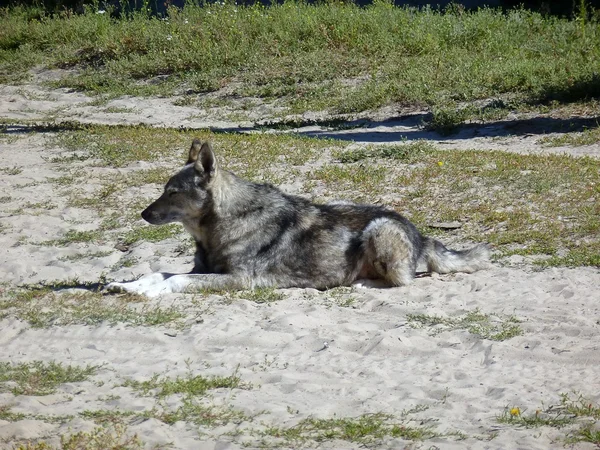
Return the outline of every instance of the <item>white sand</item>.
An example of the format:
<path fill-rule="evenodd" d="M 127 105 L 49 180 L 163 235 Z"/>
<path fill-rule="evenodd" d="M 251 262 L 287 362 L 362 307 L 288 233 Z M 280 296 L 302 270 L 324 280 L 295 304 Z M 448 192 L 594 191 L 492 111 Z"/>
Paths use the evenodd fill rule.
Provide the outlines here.
<path fill-rule="evenodd" d="M 16 363 L 40 360 L 76 365 L 104 365 L 88 382 L 62 384 L 55 394 L 36 397 L 0 392 L 0 407 L 10 405 L 13 413 L 27 413 L 31 418 L 14 422 L 0 420 L 0 448 L 11 448 L 17 442 L 40 439 L 57 446 L 61 435 L 94 429 L 94 421 L 76 416 L 86 410 L 109 409 L 147 411 L 156 406 L 155 398 L 138 396 L 132 389 L 119 386 L 127 379 L 146 380 L 157 372 L 168 376 L 237 374 L 252 388 L 210 391 L 212 405 L 228 405 L 255 418 L 251 421 L 211 428 L 178 421 L 170 426 L 156 419 L 136 420 L 127 425 L 127 433 L 137 433 L 148 448 L 169 443 L 176 449 L 231 449 L 258 446 L 261 438 L 250 433 L 270 425 L 290 427 L 304 418 L 356 417 L 362 414 L 382 412 L 400 417 L 403 412 L 419 406 L 427 409 L 407 416 L 407 425 L 430 425 L 439 433 L 464 432 L 465 441 L 447 435 L 420 442 L 384 439 L 377 448 L 537 449 L 560 448 L 569 429 L 546 427 L 527 429 L 497 422 L 506 408 L 519 407 L 524 415 L 560 403 L 560 393 L 580 394 L 596 404 L 600 403 L 600 271 L 596 268 L 534 270 L 516 257 L 511 267 L 496 267 L 479 273 L 418 278 L 411 287 L 388 289 L 357 289 L 341 297 L 353 299 L 350 306 L 340 306 L 339 294 L 303 289 L 282 289 L 284 300 L 262 305 L 238 298 L 167 295 L 160 304 L 200 310 L 198 318 L 190 317 L 186 329 L 103 324 L 95 326 L 71 325 L 37 329 L 10 316 L 0 321 L 0 361 Z M 0 140 L 0 168 L 22 168 L 22 173 L 1 176 L 2 196 L 12 197 L 0 205 L 0 272 L 6 291 L 20 284 L 77 277 L 81 281 L 96 281 L 102 271 L 123 279 L 158 270 L 185 271 L 191 267 L 191 251 L 182 255 L 175 250 L 186 238 L 138 244 L 130 250 L 139 260 L 133 267 L 114 272 L 110 269 L 122 255 L 109 241 L 106 245 L 72 244 L 66 247 L 40 246 L 39 242 L 59 238 L 69 229 L 94 230 L 101 220 L 90 211 L 67 207 L 65 200 L 55 197 L 54 187 L 46 179 L 62 175 L 57 166 L 41 159 L 49 154 L 46 137 L 36 134 L 15 140 Z M 525 334 L 500 342 L 480 338 L 463 329 L 417 328 L 406 317 L 411 314 L 426 314 L 454 318 L 475 310 L 501 317 L 515 315 Z M 27 100 L 13 88 L 1 87 L 0 117 L 43 118 L 46 111 L 70 103 L 63 111 L 79 111 L 85 96 L 58 91 L 51 93 L 57 100 Z M 145 110 L 154 100 L 124 99 L 123 103 L 141 111 L 122 120 L 174 126 L 178 120 L 170 107 Z M 109 114 L 90 112 L 85 118 L 65 112 L 65 117 L 115 124 Z M 60 256 L 105 251 L 108 256 L 61 262 Z M 326 441 L 317 445 L 323 448 L 356 448 L 360 445 L 341 441 Z M 52 201 L 54 209 L 17 208 L 25 204 Z M 48 420 L 48 415 L 74 415 L 64 424 Z M 585 151 L 598 155 L 597 147 Z M 595 448 L 584 443 L 575 448 Z"/>

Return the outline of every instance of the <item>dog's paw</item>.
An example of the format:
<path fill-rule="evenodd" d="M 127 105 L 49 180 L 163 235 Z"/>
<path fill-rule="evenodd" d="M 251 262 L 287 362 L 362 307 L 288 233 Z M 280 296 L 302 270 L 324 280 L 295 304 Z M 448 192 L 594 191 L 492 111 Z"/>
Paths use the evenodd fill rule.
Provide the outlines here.
<path fill-rule="evenodd" d="M 130 283 L 112 282 L 105 286 L 104 291 L 108 293 L 139 293 L 135 288 L 137 286 L 130 286 L 136 282 Z"/>

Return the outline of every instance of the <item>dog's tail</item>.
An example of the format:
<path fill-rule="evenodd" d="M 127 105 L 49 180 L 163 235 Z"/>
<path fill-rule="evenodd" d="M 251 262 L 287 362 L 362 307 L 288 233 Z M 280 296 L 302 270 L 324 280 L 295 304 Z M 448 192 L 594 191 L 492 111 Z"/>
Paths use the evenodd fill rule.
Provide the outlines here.
<path fill-rule="evenodd" d="M 470 273 L 482 269 L 489 267 L 489 257 L 490 249 L 487 244 L 480 244 L 466 250 L 455 251 L 447 248 L 440 242 L 431 238 L 425 238 L 425 246 L 423 254 L 423 258 L 427 264 L 427 270 L 431 272 L 443 273 L 460 272 Z"/>

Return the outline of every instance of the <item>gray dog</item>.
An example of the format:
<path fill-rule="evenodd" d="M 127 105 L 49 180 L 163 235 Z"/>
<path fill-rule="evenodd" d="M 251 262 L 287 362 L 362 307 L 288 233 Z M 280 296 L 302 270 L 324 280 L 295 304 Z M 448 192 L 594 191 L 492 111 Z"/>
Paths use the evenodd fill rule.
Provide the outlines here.
<path fill-rule="evenodd" d="M 441 242 L 421 235 L 412 223 L 396 212 L 379 206 L 344 203 L 314 204 L 304 198 L 285 194 L 274 186 L 246 181 L 219 167 L 211 146 L 196 139 L 192 144 L 186 165 L 167 182 L 163 194 L 142 212 L 143 219 L 155 226 L 179 221 L 196 241 L 195 266 L 190 274 L 154 273 L 132 282 L 108 284 L 108 290 L 137 293 L 153 297 L 168 293 L 190 292 L 201 289 L 246 289 L 258 287 L 310 287 L 321 289 L 350 285 L 357 280 L 381 280 L 388 286 L 408 285 L 414 278 L 418 262 L 425 262 L 429 271 L 441 273 L 458 272 L 472 272 L 488 266 L 489 249 L 484 243 L 463 251 L 448 250 Z"/>

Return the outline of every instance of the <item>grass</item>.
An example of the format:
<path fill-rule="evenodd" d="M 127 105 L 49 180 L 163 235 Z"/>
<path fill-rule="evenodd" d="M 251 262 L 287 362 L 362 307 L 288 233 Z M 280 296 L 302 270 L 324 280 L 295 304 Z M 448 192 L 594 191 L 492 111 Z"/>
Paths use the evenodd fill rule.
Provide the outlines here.
<path fill-rule="evenodd" d="M 503 414 L 497 417 L 498 422 L 525 428 L 535 428 L 545 426 L 559 428 L 569 427 L 570 430 L 565 438 L 565 444 L 571 445 L 580 442 L 588 442 L 596 445 L 600 445 L 600 432 L 598 428 L 598 419 L 600 419 L 600 406 L 588 400 L 580 394 L 573 400 L 569 394 L 561 394 L 560 404 L 546 408 L 537 408 L 534 413 L 528 414 L 523 413 L 520 408 L 515 406 L 505 408 Z M 573 425 L 579 425 L 574 430 Z"/>
<path fill-rule="evenodd" d="M 26 321 L 32 326 L 38 328 L 44 328 L 57 325 L 68 325 L 73 324 L 96 325 L 102 323 L 113 325 L 124 323 L 136 326 L 156 326 L 169 325 L 178 327 L 182 326 L 182 320 L 185 316 L 184 312 L 175 306 L 164 307 L 147 303 L 145 298 L 131 294 L 126 294 L 108 298 L 98 292 L 77 290 L 73 291 L 57 292 L 66 288 L 83 286 L 77 282 L 59 282 L 58 285 L 34 286 L 7 291 L 0 298 L 0 316 L 5 317 L 10 316 Z"/>
<path fill-rule="evenodd" d="M 124 245 L 130 245 L 139 241 L 154 242 L 158 242 L 178 235 L 182 233 L 181 225 L 173 224 L 167 224 L 169 225 L 157 226 L 145 226 L 136 228 L 124 234 L 120 240 Z"/>
<path fill-rule="evenodd" d="M 122 386 L 130 387 L 138 391 L 143 395 L 152 395 L 161 398 L 175 394 L 182 394 L 189 397 L 196 397 L 205 395 L 209 390 L 222 388 L 229 389 L 238 389 L 247 388 L 248 386 L 241 382 L 241 378 L 235 373 L 227 377 L 222 377 L 216 376 L 206 377 L 199 375 L 192 375 L 191 373 L 184 377 L 178 377 L 172 379 L 155 374 L 151 379 L 144 381 L 127 380 Z"/>
<path fill-rule="evenodd" d="M 76 69 L 58 81 L 54 85 L 105 94 L 109 97 L 119 95 L 159 95 L 186 94 L 186 103 L 192 102 L 194 95 L 227 87 L 232 97 L 255 96 L 283 101 L 291 111 L 327 109 L 339 112 L 363 111 L 393 102 L 436 107 L 511 94 L 524 102 L 569 101 L 593 97 L 599 90 L 598 74 L 600 62 L 599 26 L 597 22 L 554 18 L 520 9 L 507 12 L 485 8 L 469 12 L 456 7 L 440 11 L 394 7 L 383 0 L 362 8 L 352 3 L 325 3 L 311 4 L 291 1 L 267 7 L 217 3 L 169 9 L 166 21 L 138 11 L 115 19 L 108 14 L 96 14 L 92 7 L 83 15 L 64 13 L 51 16 L 23 7 L 4 8 L 0 12 L 3 28 L 0 38 L 0 82 L 15 83 L 28 79 L 31 67 L 40 66 Z M 439 110 L 434 121 L 452 126 L 456 119 Z"/>
<path fill-rule="evenodd" d="M 312 139 L 289 135 L 275 135 L 267 139 L 255 134 L 212 133 L 206 130 L 154 129 L 144 126 L 123 126 L 73 125 L 74 129 L 58 134 L 52 144 L 69 152 L 88 155 L 94 159 L 88 161 L 88 165 L 117 168 L 141 161 L 164 161 L 172 167 L 182 167 L 186 159 L 192 138 L 197 137 L 202 140 L 211 140 L 219 156 L 227 163 L 227 167 L 243 176 L 249 177 L 278 163 L 294 166 L 302 165 L 318 156 L 318 151 L 342 145 L 332 141 Z M 157 172 L 149 172 L 144 175 L 157 181 Z M 141 182 L 139 177 L 132 180 L 133 184 Z M 160 178 L 166 172 L 160 172 Z"/>
<path fill-rule="evenodd" d="M 501 317 L 497 315 L 483 314 L 477 309 L 460 317 L 454 318 L 449 318 L 432 315 L 422 314 L 410 314 L 406 317 L 413 326 L 432 328 L 432 334 L 438 334 L 443 331 L 452 330 L 465 330 L 481 338 L 496 341 L 503 341 L 519 335 L 523 335 L 523 331 L 519 325 L 519 320 L 512 316 Z"/>
<path fill-rule="evenodd" d="M 344 418 L 324 419 L 308 418 L 291 427 L 269 427 L 264 431 L 264 435 L 283 440 L 287 445 L 296 445 L 311 442 L 321 442 L 335 440 L 340 440 L 367 445 L 372 445 L 386 438 L 397 438 L 411 441 L 429 439 L 440 435 L 433 431 L 430 427 L 414 426 L 395 421 L 393 416 L 378 413 L 376 414 L 366 414 L 353 418 Z"/>
<path fill-rule="evenodd" d="M 279 301 L 284 299 L 285 295 L 282 293 L 277 291 L 273 288 L 255 288 L 255 289 L 246 291 L 242 291 L 236 294 L 236 297 L 257 303 L 262 304 L 267 304 Z"/>
<path fill-rule="evenodd" d="M 53 394 L 60 384 L 69 383 L 86 381 L 97 372 L 99 366 L 86 366 L 85 368 L 70 365 L 64 366 L 60 363 L 51 362 L 47 363 L 40 361 L 35 361 L 30 363 L 24 363 L 16 364 L 0 362 L 0 390 L 8 390 L 14 395 L 34 395 L 39 396 Z M 10 382 L 10 388 L 6 385 Z"/>
<path fill-rule="evenodd" d="M 395 147 L 344 151 L 338 150 L 335 157 L 344 163 L 324 165 L 312 175 L 321 187 L 329 191 L 337 191 L 362 201 L 387 195 L 387 203 L 405 214 L 425 233 L 439 236 L 443 233 L 428 226 L 435 222 L 462 222 L 460 233 L 464 239 L 476 242 L 486 241 L 497 246 L 500 256 L 519 255 L 547 255 L 533 261 L 542 266 L 598 266 L 600 250 L 600 211 L 597 199 L 600 183 L 600 162 L 591 158 L 576 158 L 565 156 L 518 155 L 494 151 L 444 151 L 432 149 L 429 144 L 419 142 Z M 367 172 L 377 173 L 378 177 L 369 176 Z"/>
<path fill-rule="evenodd" d="M 13 422 L 18 421 L 23 419 L 27 416 L 26 415 L 21 413 L 16 413 L 12 411 L 11 412 L 11 407 L 8 405 L 0 405 L 0 420 L 11 422 Z"/>
<path fill-rule="evenodd" d="M 121 424 L 116 424 L 106 427 L 98 427 L 89 432 L 80 432 L 61 436 L 60 445 L 57 447 L 50 445 L 43 441 L 32 443 L 21 444 L 17 447 L 12 447 L 16 450 L 78 450 L 82 449 L 91 450 L 142 450 L 144 446 L 143 442 L 134 434 L 128 433 L 126 427 Z"/>
<path fill-rule="evenodd" d="M 436 152 L 436 147 L 432 144 L 424 140 L 415 140 L 417 141 L 407 142 L 403 145 L 393 146 L 385 146 L 365 148 L 347 151 L 337 151 L 334 156 L 339 162 L 346 163 L 351 163 L 370 160 L 379 158 L 392 160 L 407 163 L 416 163 L 423 159 L 426 155 Z"/>
<path fill-rule="evenodd" d="M 181 420 L 199 425 L 212 427 L 234 422 L 238 423 L 251 419 L 243 413 L 226 406 L 219 407 L 205 403 L 203 399 L 209 391 L 216 389 L 250 389 L 250 385 L 242 382 L 236 371 L 228 377 L 194 375 L 190 372 L 185 377 L 178 376 L 174 379 L 155 374 L 151 379 L 143 381 L 128 380 L 122 385 L 138 391 L 142 396 L 155 396 L 158 401 L 158 406 L 150 410 L 142 412 L 112 411 L 88 411 L 83 414 L 84 417 L 92 418 L 100 423 L 131 417 L 155 418 L 170 425 Z M 165 399 L 176 394 L 182 400 L 176 408 L 170 408 L 165 405 Z"/>
<path fill-rule="evenodd" d="M 566 133 L 558 137 L 541 138 L 542 143 L 550 147 L 566 146 L 577 147 L 596 144 L 596 143 L 600 142 L 600 127 L 594 127 L 581 132 Z"/>
<path fill-rule="evenodd" d="M 90 243 L 96 241 L 100 239 L 102 235 L 100 231 L 96 230 L 86 231 L 68 230 L 63 237 L 53 240 L 44 241 L 39 243 L 39 245 L 50 246 L 67 246 L 74 243 Z"/>

